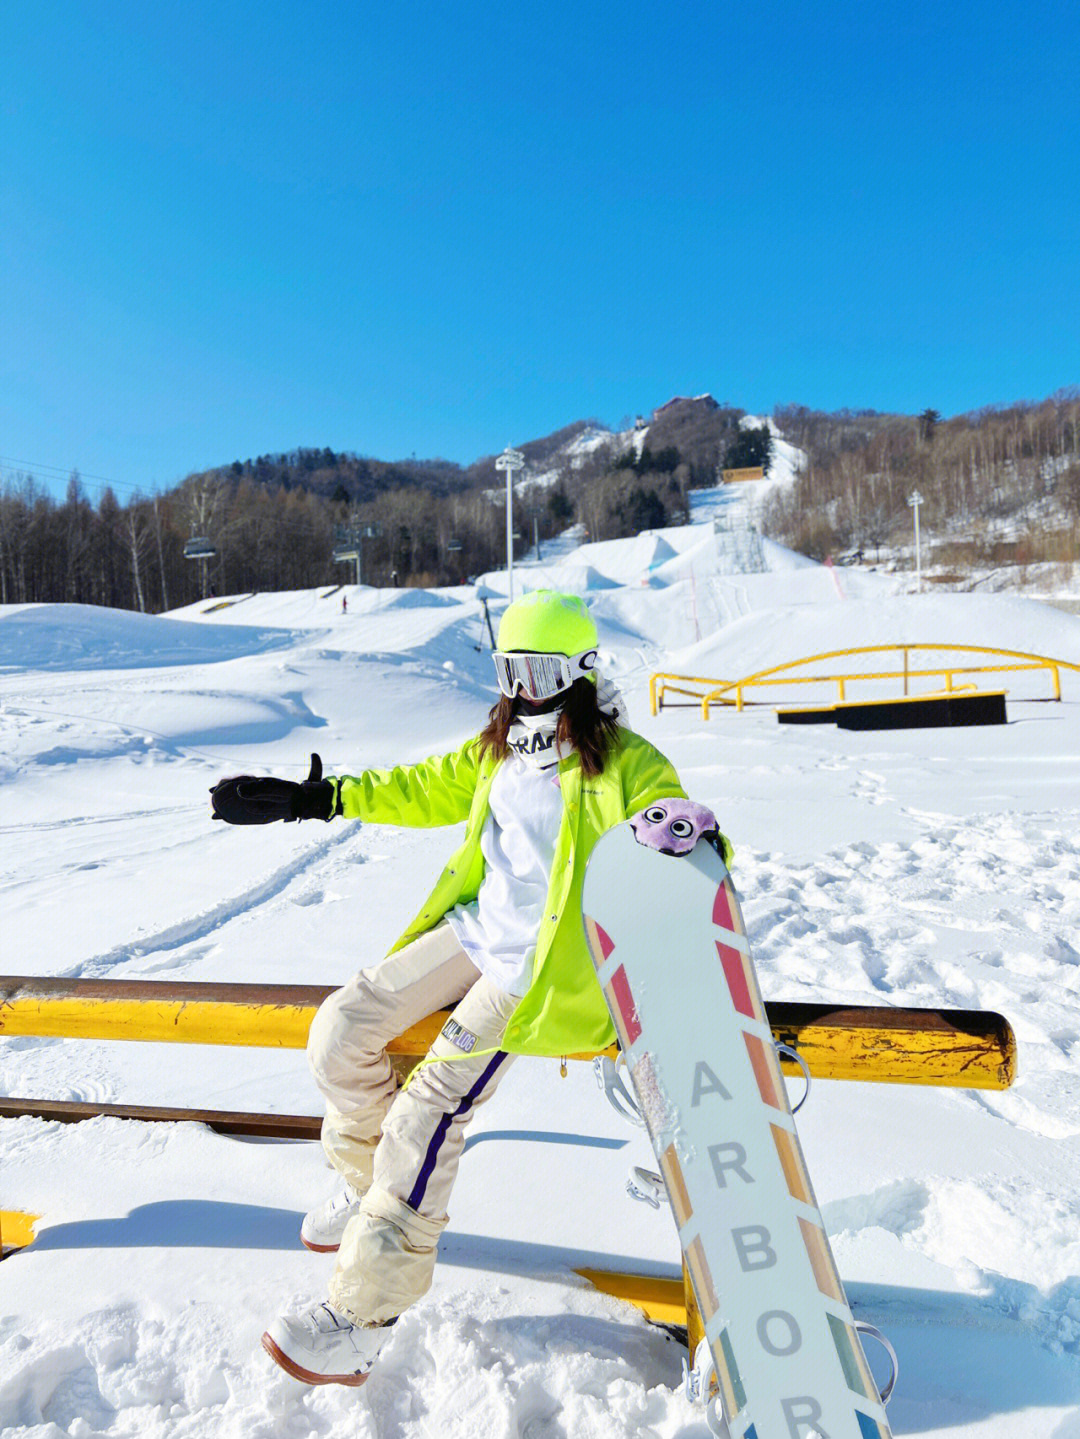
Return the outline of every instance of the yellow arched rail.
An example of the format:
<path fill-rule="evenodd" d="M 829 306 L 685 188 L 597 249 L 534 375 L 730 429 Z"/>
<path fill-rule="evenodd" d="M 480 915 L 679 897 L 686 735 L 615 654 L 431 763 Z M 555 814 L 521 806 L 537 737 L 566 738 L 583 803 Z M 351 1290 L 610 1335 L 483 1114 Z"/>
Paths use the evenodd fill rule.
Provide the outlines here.
<path fill-rule="evenodd" d="M 847 700 L 846 685 L 858 681 L 902 680 L 904 695 L 908 695 L 910 680 L 926 678 L 944 679 L 946 695 L 977 687 L 968 683 L 956 684 L 957 676 L 1044 671 L 1050 676 L 1053 700 L 1061 701 L 1061 669 L 1080 673 L 1080 665 L 1068 661 L 1009 649 L 938 642 L 902 644 L 898 643 L 833 650 L 786 662 L 732 681 L 658 672 L 650 677 L 650 706 L 654 716 L 663 707 L 665 693 L 687 696 L 701 705 L 703 718 L 708 719 L 712 704 L 730 705 L 740 712 L 747 703 L 745 691 L 757 687 L 836 683 L 838 702 Z M 790 673 L 800 667 L 857 656 L 894 653 L 903 657 L 899 668 L 805 674 Z M 973 665 L 962 663 L 928 666 L 912 662 L 913 654 L 942 654 L 996 656 L 998 663 Z"/>

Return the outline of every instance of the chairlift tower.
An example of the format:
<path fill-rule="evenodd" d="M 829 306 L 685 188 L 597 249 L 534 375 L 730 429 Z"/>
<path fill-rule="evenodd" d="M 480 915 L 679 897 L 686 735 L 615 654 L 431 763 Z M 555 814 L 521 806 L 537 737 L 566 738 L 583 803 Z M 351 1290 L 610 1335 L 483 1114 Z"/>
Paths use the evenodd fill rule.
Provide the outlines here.
<path fill-rule="evenodd" d="M 200 577 L 201 597 L 205 600 L 208 596 L 208 560 L 217 555 L 217 547 L 208 537 L 193 535 L 185 542 L 183 555 L 186 559 L 200 562 Z"/>
<path fill-rule="evenodd" d="M 332 563 L 355 563 L 355 585 L 360 588 L 362 581 L 362 539 L 377 537 L 381 532 L 379 524 L 369 524 L 365 526 L 353 524 L 336 527 L 332 559 Z"/>

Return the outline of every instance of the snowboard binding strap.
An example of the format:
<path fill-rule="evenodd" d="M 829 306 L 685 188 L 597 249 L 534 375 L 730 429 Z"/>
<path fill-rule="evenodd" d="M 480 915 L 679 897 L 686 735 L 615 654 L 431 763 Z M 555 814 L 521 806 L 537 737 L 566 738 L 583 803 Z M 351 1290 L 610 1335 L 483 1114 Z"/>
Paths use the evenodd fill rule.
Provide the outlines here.
<path fill-rule="evenodd" d="M 805 1090 L 798 1102 L 792 1106 L 792 1114 L 797 1114 L 809 1097 L 811 1085 L 811 1074 L 809 1066 L 805 1058 L 797 1049 L 790 1045 L 782 1042 L 778 1042 L 774 1045 L 778 1055 L 785 1057 L 798 1065 L 805 1079 Z"/>
<path fill-rule="evenodd" d="M 593 1062 L 594 1073 L 598 1086 L 604 1093 L 608 1101 L 619 1115 L 635 1126 L 645 1128 L 645 1122 L 636 1099 L 619 1072 L 619 1065 L 625 1066 L 625 1059 L 621 1051 L 616 1061 L 605 1054 L 596 1055 Z"/>

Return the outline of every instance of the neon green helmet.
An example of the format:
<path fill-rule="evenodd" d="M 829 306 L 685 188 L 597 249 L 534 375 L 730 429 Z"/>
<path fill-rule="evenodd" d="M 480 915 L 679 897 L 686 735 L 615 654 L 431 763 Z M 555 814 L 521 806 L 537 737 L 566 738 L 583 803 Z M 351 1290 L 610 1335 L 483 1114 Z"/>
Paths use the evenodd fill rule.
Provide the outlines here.
<path fill-rule="evenodd" d="M 536 590 L 509 604 L 499 623 L 497 646 L 498 651 L 518 651 L 559 654 L 570 657 L 598 648 L 598 633 L 594 622 L 584 601 L 579 596 L 548 590 Z"/>

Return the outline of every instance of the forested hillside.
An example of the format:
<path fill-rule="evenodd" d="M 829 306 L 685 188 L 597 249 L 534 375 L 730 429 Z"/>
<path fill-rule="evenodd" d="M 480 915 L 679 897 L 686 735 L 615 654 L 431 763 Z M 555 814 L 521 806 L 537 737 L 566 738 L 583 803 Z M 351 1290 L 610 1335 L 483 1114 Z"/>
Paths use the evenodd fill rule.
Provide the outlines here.
<path fill-rule="evenodd" d="M 817 559 L 852 551 L 871 560 L 882 546 L 910 542 L 912 523 L 908 500 L 914 491 L 923 497 L 920 511 L 925 539 L 939 561 L 958 567 L 1076 560 L 1080 525 L 1080 388 L 1071 387 L 1042 402 L 986 409 L 944 420 L 933 408 L 914 416 L 844 411 L 828 414 L 793 405 L 778 409 L 773 418 L 786 439 L 806 452 L 808 462 L 794 486 L 772 500 L 765 521 L 770 535 Z"/>
<path fill-rule="evenodd" d="M 334 549 L 359 551 L 362 581 L 378 585 L 446 585 L 495 567 L 505 558 L 505 480 L 491 455 L 465 468 L 440 460 L 386 462 L 322 448 L 244 459 L 195 475 L 156 499 L 137 496 L 123 506 L 108 487 L 94 505 L 78 475 L 71 476 L 63 502 L 56 502 L 31 474 L 13 475 L 0 496 L 0 602 L 67 601 L 158 611 L 194 601 L 202 595 L 297 588 L 355 579 L 355 562 L 333 562 Z M 519 555 L 577 521 L 593 539 L 615 538 L 686 519 L 686 489 L 716 483 L 717 467 L 745 451 L 747 432 L 738 424 L 743 413 L 705 397 L 671 402 L 645 427 L 614 433 L 595 421 L 580 421 L 520 447 L 526 461 L 515 490 L 515 550 Z M 208 541 L 213 553 L 205 562 L 185 560 L 185 547 L 194 536 Z"/>
<path fill-rule="evenodd" d="M 378 585 L 446 585 L 499 566 L 505 556 L 505 480 L 491 455 L 464 467 L 442 460 L 384 461 L 321 447 L 236 460 L 190 477 L 157 498 L 136 495 L 123 505 L 109 487 L 93 499 L 76 473 L 59 502 L 30 474 L 11 474 L 0 492 L 0 603 L 66 601 L 161 611 L 210 595 L 327 585 L 355 579 L 355 562 L 334 562 L 334 550 L 359 552 L 363 582 Z M 781 435 L 807 453 L 807 464 L 793 485 L 776 494 L 761 515 L 767 534 L 810 556 L 865 556 L 911 538 L 910 494 L 921 493 L 924 534 L 938 560 L 957 567 L 1075 560 L 1080 526 L 1080 390 L 1073 388 L 1047 399 L 943 419 L 933 408 L 917 416 L 781 407 L 772 418 Z M 669 401 L 646 419 L 626 420 L 617 432 L 586 419 L 519 446 L 527 462 L 515 485 L 515 550 L 518 556 L 574 523 L 591 539 L 611 539 L 686 521 L 690 489 L 718 484 L 723 467 L 770 464 L 769 428 L 706 395 Z M 212 556 L 194 563 L 184 555 L 192 536 L 208 540 Z"/>

